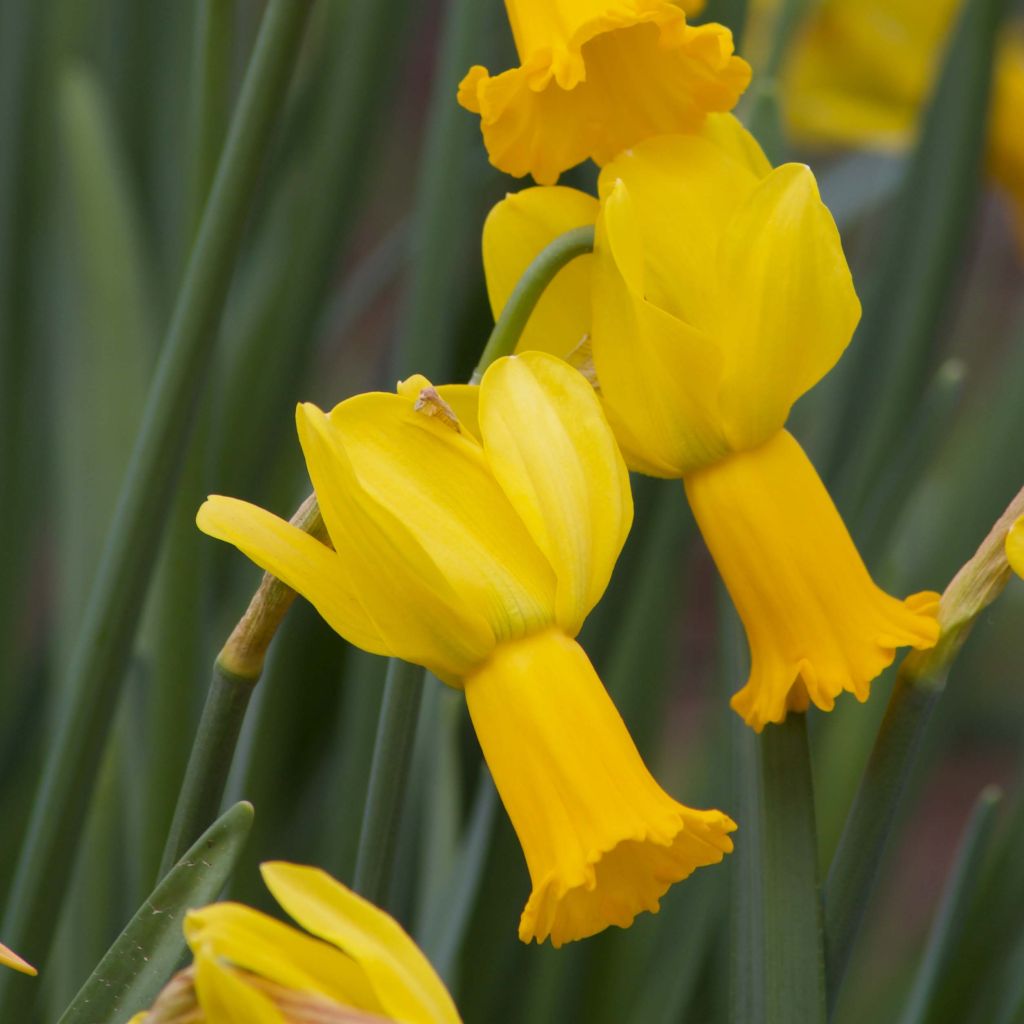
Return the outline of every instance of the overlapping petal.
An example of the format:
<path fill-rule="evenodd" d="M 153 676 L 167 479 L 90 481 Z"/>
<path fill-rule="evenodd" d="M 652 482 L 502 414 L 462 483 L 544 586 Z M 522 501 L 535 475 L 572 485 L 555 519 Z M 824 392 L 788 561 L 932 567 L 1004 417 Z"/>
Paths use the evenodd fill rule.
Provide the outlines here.
<path fill-rule="evenodd" d="M 509 195 L 492 209 L 485 223 L 482 242 L 484 268 L 491 307 L 496 320 L 517 283 L 534 258 L 550 243 L 569 230 L 596 222 L 599 202 L 592 196 L 574 189 L 556 186 L 548 188 L 531 188 Z M 517 346 L 518 351 L 547 351 L 564 358 L 590 333 L 590 278 L 592 257 L 585 255 L 576 258 L 561 269 L 545 290 L 530 317 Z"/>
<path fill-rule="evenodd" d="M 532 537 L 553 568 L 557 581 L 554 621 L 574 637 L 587 614 L 603 594 L 631 524 L 633 508 L 627 469 L 591 385 L 563 362 L 545 353 L 530 352 L 497 362 L 486 372 L 481 386 L 480 423 L 488 464 Z"/>
<path fill-rule="evenodd" d="M 295 921 L 308 931 L 335 946 L 353 960 L 365 974 L 385 1015 L 408 1024 L 459 1024 L 460 1018 L 448 992 L 420 950 L 393 918 L 345 887 L 319 869 L 281 862 L 262 865 L 264 880 L 277 901 Z"/>
<path fill-rule="evenodd" d="M 820 380 L 835 365 L 851 339 L 861 311 L 835 222 L 820 198 L 813 174 L 805 165 L 787 164 L 768 174 L 737 208 L 720 237 L 716 270 L 721 291 L 720 324 L 716 332 L 725 360 L 719 398 L 723 425 L 731 447 L 738 450 L 755 446 L 782 428 L 796 399 Z"/>
<path fill-rule="evenodd" d="M 201 954 L 195 958 L 195 985 L 202 1012 L 202 1024 L 290 1024 L 272 1000 L 247 983 L 232 970 L 213 957 Z"/>

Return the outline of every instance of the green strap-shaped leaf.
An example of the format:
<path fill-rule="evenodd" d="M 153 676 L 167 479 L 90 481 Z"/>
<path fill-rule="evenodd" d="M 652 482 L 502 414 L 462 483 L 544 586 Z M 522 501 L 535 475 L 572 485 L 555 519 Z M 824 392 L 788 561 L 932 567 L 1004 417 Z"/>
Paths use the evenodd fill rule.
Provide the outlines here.
<path fill-rule="evenodd" d="M 149 1005 L 175 969 L 185 950 L 182 922 L 187 909 L 204 905 L 215 899 L 232 873 L 248 837 L 253 822 L 253 808 L 248 802 L 240 802 L 232 807 L 211 826 L 162 880 L 116 940 L 60 1018 L 59 1024 L 119 1024 Z"/>

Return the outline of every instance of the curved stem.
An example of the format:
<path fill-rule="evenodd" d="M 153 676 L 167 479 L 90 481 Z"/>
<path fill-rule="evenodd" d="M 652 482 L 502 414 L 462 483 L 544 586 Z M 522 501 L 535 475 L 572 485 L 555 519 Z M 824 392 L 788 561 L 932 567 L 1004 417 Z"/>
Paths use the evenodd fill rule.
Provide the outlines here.
<path fill-rule="evenodd" d="M 558 237 L 537 255 L 520 279 L 506 303 L 490 335 L 470 382 L 477 385 L 490 364 L 499 358 L 513 353 L 529 318 L 543 293 L 561 269 L 574 259 L 593 251 L 594 239 L 593 225 L 586 225 L 569 231 Z"/>

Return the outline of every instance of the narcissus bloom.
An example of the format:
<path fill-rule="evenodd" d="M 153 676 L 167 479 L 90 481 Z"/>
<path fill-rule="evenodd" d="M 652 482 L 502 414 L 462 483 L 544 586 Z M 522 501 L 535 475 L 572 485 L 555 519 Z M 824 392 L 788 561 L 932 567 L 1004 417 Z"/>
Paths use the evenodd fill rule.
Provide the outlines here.
<path fill-rule="evenodd" d="M 492 78 L 484 67 L 473 66 L 460 85 L 458 99 L 465 108 L 481 116 L 481 127 L 492 164 L 515 177 L 530 174 L 541 184 L 554 184 L 560 173 L 589 158 L 603 164 L 630 145 L 656 134 L 697 130 L 708 112 L 731 110 L 750 80 L 750 65 L 734 55 L 731 32 L 715 22 L 691 27 L 685 15 L 699 5 L 658 0 L 505 0 L 521 65 Z"/>
<path fill-rule="evenodd" d="M 849 341 L 861 311 L 832 218 L 820 200 L 813 176 L 806 166 L 791 164 L 773 170 L 750 136 L 730 116 L 711 120 L 703 136 L 672 136 L 648 140 L 609 164 L 600 175 L 600 203 L 567 189 L 531 189 L 509 198 L 492 213 L 485 235 L 485 262 L 493 301 L 499 310 L 515 266 L 557 234 L 597 218 L 596 247 L 588 263 L 560 273 L 530 329 L 576 362 L 581 346 L 588 348 L 607 415 L 631 467 L 655 476 L 683 479 L 692 509 L 746 627 L 752 662 L 749 680 L 731 704 L 756 730 L 812 703 L 829 710 L 843 690 L 866 700 L 871 680 L 892 661 L 897 646 L 929 647 L 937 640 L 936 594 L 923 593 L 899 602 L 874 585 L 811 462 L 784 428 L 792 404 L 834 365 Z M 579 311 L 573 319 L 557 312 L 559 305 Z"/>
<path fill-rule="evenodd" d="M 795 138 L 809 142 L 889 148 L 901 148 L 913 138 L 923 105 L 931 94 L 951 32 L 962 9 L 962 0 L 823 0 L 807 19 L 792 46 L 783 77 L 783 108 L 789 130 Z M 1012 198 L 1019 236 L 1024 243 L 1024 135 L 1019 128 L 1024 107 L 1024 26 L 1018 25 L 1003 33 L 995 65 L 988 145 L 988 165 L 993 179 Z M 774 0 L 760 0 L 759 7 L 774 6 Z"/>
<path fill-rule="evenodd" d="M 0 964 L 13 969 L 18 972 L 33 976 L 37 975 L 37 969 L 28 963 L 11 949 L 0 943 Z"/>
<path fill-rule="evenodd" d="M 563 942 L 592 934 L 612 923 L 627 926 L 641 909 L 655 910 L 668 885 L 729 852 L 732 821 L 720 812 L 690 810 L 666 795 L 650 776 L 591 664 L 573 638 L 605 588 L 633 517 L 627 471 L 597 399 L 579 373 L 551 355 L 535 352 L 496 361 L 478 386 L 433 387 L 421 376 L 402 383 L 397 394 L 369 393 L 344 402 L 328 414 L 308 404 L 298 407 L 298 432 L 333 549 L 260 508 L 228 498 L 213 497 L 199 510 L 199 528 L 232 544 L 311 601 L 336 631 L 365 650 L 425 665 L 451 685 L 463 687 L 481 746 L 523 848 L 534 887 L 520 922 L 520 938 Z"/>
<path fill-rule="evenodd" d="M 1007 534 L 1006 543 L 1006 551 L 1008 560 L 1011 566 L 1018 575 L 1024 578 L 1024 515 L 1016 521 Z"/>
<path fill-rule="evenodd" d="M 172 980 L 151 1009 L 133 1018 L 130 1024 L 353 1024 L 391 1021 L 406 1024 L 459 1024 L 460 1017 L 448 991 L 418 947 L 394 919 L 317 868 L 280 862 L 262 864 L 263 879 L 279 904 L 305 931 L 301 931 L 246 906 L 233 903 L 217 903 L 188 913 L 183 929 L 195 963 Z"/>

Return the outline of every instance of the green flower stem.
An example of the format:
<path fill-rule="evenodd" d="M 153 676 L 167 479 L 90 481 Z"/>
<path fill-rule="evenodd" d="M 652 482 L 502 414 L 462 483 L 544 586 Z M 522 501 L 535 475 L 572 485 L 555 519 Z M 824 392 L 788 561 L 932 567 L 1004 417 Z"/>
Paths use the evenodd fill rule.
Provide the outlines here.
<path fill-rule="evenodd" d="M 395 852 L 402 798 L 411 764 L 413 743 L 425 681 L 423 668 L 392 658 L 389 663 L 374 750 L 354 876 L 353 888 L 372 902 L 382 905 L 385 900 Z"/>
<path fill-rule="evenodd" d="M 48 949 L 75 854 L 88 801 L 115 708 L 190 429 L 196 396 L 213 355 L 214 337 L 265 152 L 292 73 L 311 6 L 309 0 L 275 0 L 268 6 L 211 195 L 168 331 L 143 420 L 72 659 L 63 714 L 51 746 L 52 754 L 33 805 L 33 812 L 7 908 L 2 933 L 30 957 L 42 958 Z M 31 993 L 3 978 L 0 996 L 0 1020 L 27 1020 L 23 1002 Z"/>
<path fill-rule="evenodd" d="M 487 367 L 498 358 L 513 353 L 529 318 L 544 291 L 561 269 L 574 259 L 593 250 L 595 229 L 591 226 L 584 226 L 569 231 L 558 237 L 537 255 L 520 279 L 506 303 L 492 331 L 470 382 L 479 383 Z"/>
<path fill-rule="evenodd" d="M 934 649 L 909 654 L 901 663 L 886 712 L 826 879 L 824 902 L 829 1007 L 835 1004 L 863 916 L 874 889 L 883 856 L 898 815 L 908 779 L 933 710 L 943 690 L 949 672 L 978 615 L 999 596 L 1011 575 L 1004 549 L 1006 534 L 1017 517 L 1024 513 L 1024 489 L 1012 501 L 969 562 L 954 577 L 942 597 L 939 610 L 940 638 Z"/>
<path fill-rule="evenodd" d="M 164 851 L 160 872 L 161 878 L 216 815 L 219 809 L 244 718 L 252 692 L 262 674 L 268 648 L 296 595 L 293 590 L 269 574 L 265 574 L 246 611 L 215 660 L 209 693 L 202 714 Z M 311 495 L 292 518 L 292 524 L 325 542 L 326 532 L 315 500 Z"/>
<path fill-rule="evenodd" d="M 253 819 L 252 805 L 242 802 L 231 808 L 204 833 L 165 877 L 140 908 L 102 959 L 61 1017 L 58 1024 L 93 1024 L 100 1021 L 122 1021 L 148 1007 L 186 952 L 181 922 L 187 909 L 205 905 L 216 898 L 234 869 L 250 832 Z"/>
<path fill-rule="evenodd" d="M 766 1024 L 825 1024 L 826 1010 L 822 917 L 817 882 L 817 856 L 813 790 L 805 713 L 790 713 L 781 725 L 768 725 L 759 740 L 763 791 L 763 870 L 765 1017 Z"/>
<path fill-rule="evenodd" d="M 926 1024 L 930 1019 L 940 981 L 949 964 L 956 944 L 962 933 L 969 907 L 980 877 L 995 823 L 995 811 L 1001 799 L 1001 792 L 995 787 L 988 787 L 979 795 L 965 831 L 930 934 L 925 952 L 900 1024 Z"/>

